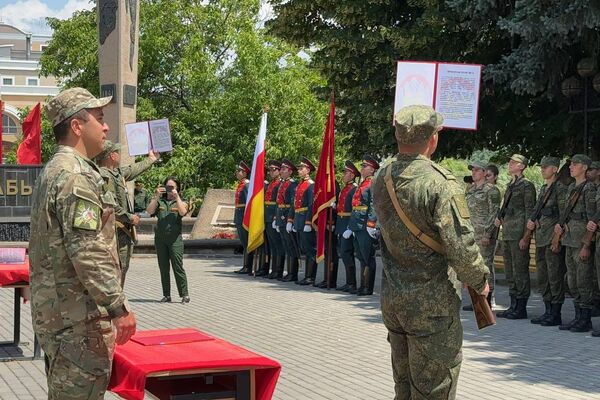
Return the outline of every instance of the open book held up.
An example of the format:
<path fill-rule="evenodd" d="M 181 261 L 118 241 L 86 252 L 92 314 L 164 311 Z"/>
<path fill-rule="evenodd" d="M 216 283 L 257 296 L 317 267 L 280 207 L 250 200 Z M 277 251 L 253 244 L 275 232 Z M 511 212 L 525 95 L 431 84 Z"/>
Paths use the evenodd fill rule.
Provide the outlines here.
<path fill-rule="evenodd" d="M 125 124 L 125 129 L 127 137 L 129 155 L 134 156 L 147 154 L 152 150 L 159 152 L 168 152 L 173 149 L 170 128 L 168 119 L 155 120 L 140 122 Z"/>

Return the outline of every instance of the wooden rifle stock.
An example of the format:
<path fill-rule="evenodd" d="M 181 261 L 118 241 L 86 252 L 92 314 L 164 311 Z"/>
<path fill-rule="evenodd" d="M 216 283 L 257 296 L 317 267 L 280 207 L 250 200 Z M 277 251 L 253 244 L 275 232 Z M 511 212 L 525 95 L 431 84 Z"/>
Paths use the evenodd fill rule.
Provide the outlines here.
<path fill-rule="evenodd" d="M 487 300 L 486 296 L 477 293 L 474 289 L 469 286 L 468 291 L 471 298 L 474 313 L 476 320 L 477 325 L 479 330 L 496 324 L 496 318 Z"/>
<path fill-rule="evenodd" d="M 594 238 L 595 232 L 586 231 L 586 232 L 583 238 L 582 239 L 582 244 L 586 247 L 590 248 Z"/>
<path fill-rule="evenodd" d="M 534 230 L 530 230 L 526 228 L 525 227 L 524 233 L 522 239 L 523 240 L 528 243 L 530 243 L 533 235 Z"/>
<path fill-rule="evenodd" d="M 561 249 L 561 243 L 560 245 L 561 238 L 564 233 L 566 226 L 567 222 L 569 221 L 570 215 L 574 208 L 583 190 L 587 183 L 587 181 L 581 183 L 577 189 L 571 194 L 568 200 L 567 205 L 565 208 L 564 214 L 560 220 L 559 224 L 562 229 L 562 234 L 553 233 L 551 244 L 551 250 L 555 253 L 559 253 Z"/>

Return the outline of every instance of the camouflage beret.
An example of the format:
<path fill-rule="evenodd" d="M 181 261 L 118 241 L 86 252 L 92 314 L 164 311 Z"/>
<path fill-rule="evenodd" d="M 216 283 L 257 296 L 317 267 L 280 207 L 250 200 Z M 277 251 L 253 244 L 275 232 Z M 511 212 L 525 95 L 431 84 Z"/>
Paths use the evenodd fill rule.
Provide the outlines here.
<path fill-rule="evenodd" d="M 511 160 L 521 163 L 526 166 L 528 165 L 528 160 L 525 156 L 518 154 L 513 154 L 510 159 Z"/>
<path fill-rule="evenodd" d="M 547 157 L 543 157 L 540 163 L 540 166 L 543 167 L 552 166 L 559 167 L 560 165 L 560 160 L 558 157 L 546 156 Z"/>
<path fill-rule="evenodd" d="M 575 155 L 571 157 L 571 162 L 574 163 L 579 163 L 587 165 L 589 167 L 592 163 L 592 161 L 590 157 L 584 154 L 575 154 Z"/>
<path fill-rule="evenodd" d="M 105 140 L 104 142 L 104 146 L 103 150 L 99 155 L 94 158 L 97 163 L 109 157 L 110 154 L 114 152 L 120 152 L 121 147 L 119 143 L 113 143 L 113 142 L 109 140 Z"/>
<path fill-rule="evenodd" d="M 592 162 L 589 168 L 592 169 L 600 169 L 600 161 L 592 161 Z"/>
<path fill-rule="evenodd" d="M 432 107 L 423 105 L 413 105 L 402 108 L 395 116 L 396 132 L 397 143 L 409 145 L 421 143 L 427 140 L 442 126 L 443 120 L 443 116 L 439 113 L 435 111 Z"/>
<path fill-rule="evenodd" d="M 487 164 L 483 162 L 479 161 L 473 161 L 468 165 L 468 169 L 471 170 L 475 168 L 484 170 L 487 168 Z"/>
<path fill-rule="evenodd" d="M 52 126 L 54 127 L 83 109 L 92 109 L 106 106 L 111 100 L 112 96 L 97 99 L 87 90 L 83 88 L 72 88 L 61 92 L 44 106 L 48 118 L 52 121 Z"/>

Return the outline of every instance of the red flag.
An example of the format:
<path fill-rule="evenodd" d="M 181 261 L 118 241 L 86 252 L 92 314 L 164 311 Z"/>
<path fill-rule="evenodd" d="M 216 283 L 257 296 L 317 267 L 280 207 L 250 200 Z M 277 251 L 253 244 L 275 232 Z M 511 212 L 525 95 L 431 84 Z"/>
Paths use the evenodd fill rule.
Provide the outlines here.
<path fill-rule="evenodd" d="M 3 120 L 4 106 L 4 102 L 0 100 L 0 164 L 3 164 Z"/>
<path fill-rule="evenodd" d="M 316 225 L 317 235 L 317 263 L 324 259 L 326 226 L 331 210 L 330 206 L 335 201 L 336 193 L 334 162 L 334 153 L 335 105 L 334 98 L 332 98 L 327 124 L 324 133 L 323 144 L 315 180 L 312 223 Z"/>
<path fill-rule="evenodd" d="M 20 144 L 17 150 L 17 164 L 24 165 L 32 165 L 41 164 L 41 106 L 39 102 L 29 113 L 22 123 L 23 135 L 23 140 Z"/>

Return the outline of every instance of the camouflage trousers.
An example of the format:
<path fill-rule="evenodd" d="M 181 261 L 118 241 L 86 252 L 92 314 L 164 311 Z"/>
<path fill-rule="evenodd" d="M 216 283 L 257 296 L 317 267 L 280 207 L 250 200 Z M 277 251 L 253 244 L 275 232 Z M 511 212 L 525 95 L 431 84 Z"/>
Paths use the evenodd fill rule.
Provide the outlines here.
<path fill-rule="evenodd" d="M 86 328 L 71 330 L 65 333 L 55 336 L 38 335 L 42 349 L 44 350 L 49 400 L 90 400 L 103 399 L 110 379 L 115 340 L 110 319 L 106 318 L 95 322 Z"/>
<path fill-rule="evenodd" d="M 571 247 L 566 246 L 566 261 L 568 284 L 570 292 L 573 297 L 574 305 L 586 309 L 592 308 L 593 302 L 593 278 L 594 272 L 593 263 L 591 259 L 586 262 L 582 261 L 579 256 L 579 248 Z"/>
<path fill-rule="evenodd" d="M 529 271 L 529 263 L 530 259 L 529 250 L 520 250 L 518 243 L 518 240 L 505 240 L 503 243 L 503 250 L 505 273 L 506 278 L 509 288 L 509 294 L 516 297 L 518 299 L 528 299 L 531 291 L 531 287 Z"/>
<path fill-rule="evenodd" d="M 393 374 L 395 385 L 395 400 L 452 400 L 456 398 L 456 391 L 462 359 L 462 345 L 463 335 L 459 312 L 459 303 L 453 304 L 453 309 L 448 316 L 429 315 L 425 312 L 407 315 L 406 310 L 411 310 L 411 304 L 407 304 L 401 307 L 385 300 L 382 295 L 381 305 L 384 324 L 388 330 L 388 340 L 391 346 Z M 383 285 L 387 284 L 384 278 Z"/>
<path fill-rule="evenodd" d="M 536 247 L 536 270 L 538 285 L 542 297 L 545 302 L 550 302 L 554 304 L 560 304 L 564 303 L 565 293 L 565 279 L 566 269 L 564 264 L 561 259 L 562 253 L 555 253 L 551 250 L 550 245 L 545 246 Z"/>
<path fill-rule="evenodd" d="M 120 230 L 118 230 L 117 239 L 118 246 L 119 256 L 121 267 L 121 284 L 124 289 L 124 286 L 126 275 L 128 271 L 133 250 L 133 244 L 131 238 Z"/>
<path fill-rule="evenodd" d="M 496 248 L 495 243 L 485 246 L 478 243 L 479 249 L 484 261 L 490 272 L 488 276 L 488 283 L 490 288 L 490 292 L 494 290 L 495 278 L 494 257 L 494 253 Z"/>

